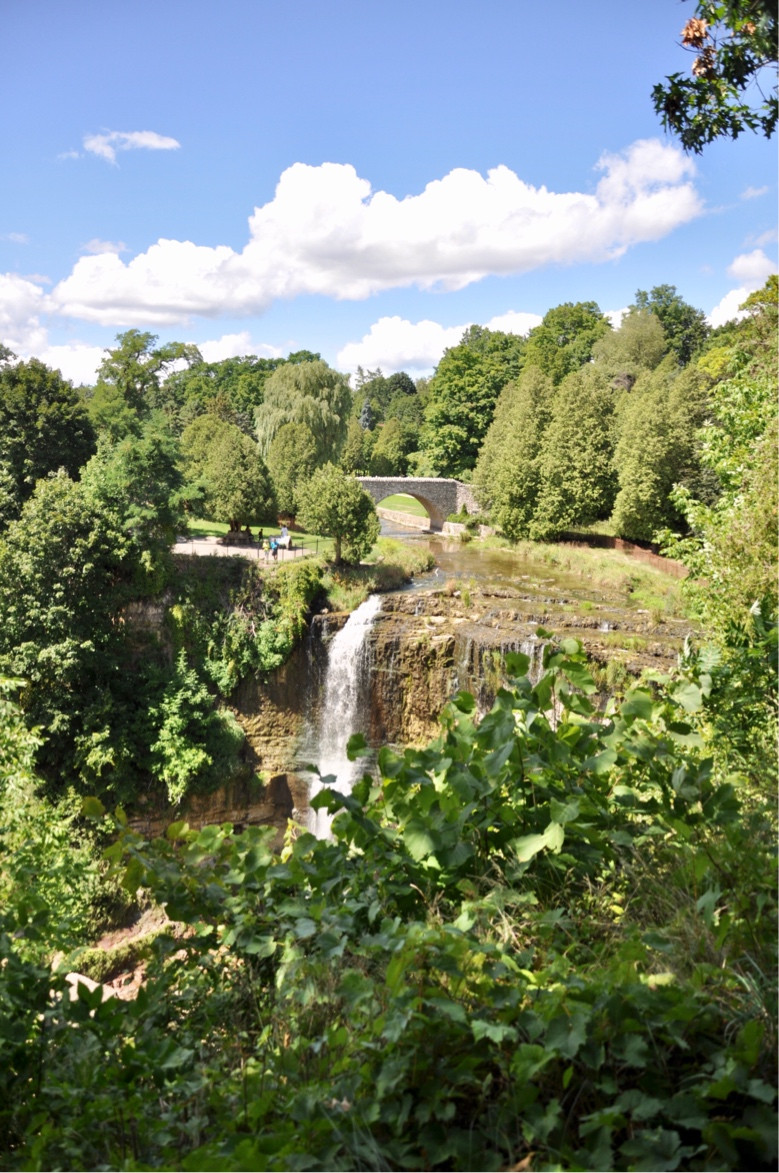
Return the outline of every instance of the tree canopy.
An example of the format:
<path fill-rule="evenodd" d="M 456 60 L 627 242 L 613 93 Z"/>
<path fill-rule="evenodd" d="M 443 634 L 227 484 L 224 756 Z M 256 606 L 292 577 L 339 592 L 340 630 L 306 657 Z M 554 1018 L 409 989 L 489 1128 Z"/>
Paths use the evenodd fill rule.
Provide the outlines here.
<path fill-rule="evenodd" d="M 694 56 L 689 77 L 676 72 L 652 88 L 652 100 L 665 128 L 678 135 L 686 150 L 700 153 L 707 144 L 720 137 L 736 138 L 746 131 L 761 133 L 770 139 L 777 125 L 777 8 L 773 0 L 698 0 L 694 16 L 689 18 L 681 32 L 681 44 Z"/>
<path fill-rule="evenodd" d="M 256 431 L 262 453 L 266 457 L 275 436 L 284 423 L 306 424 L 313 436 L 316 446 L 316 460 L 318 465 L 338 459 L 345 438 L 352 401 L 351 393 L 346 377 L 332 369 L 324 362 L 319 359 L 297 363 L 288 361 L 270 375 L 265 384 L 263 405 L 256 410 Z"/>
<path fill-rule="evenodd" d="M 349 476 L 337 466 L 328 463 L 315 471 L 310 480 L 300 491 L 298 516 L 300 521 L 309 531 L 333 538 L 335 545 L 334 561 L 338 566 L 342 561 L 358 562 L 369 553 L 379 534 L 380 526 L 373 501 L 355 478 Z"/>
<path fill-rule="evenodd" d="M 446 350 L 429 385 L 421 443 L 426 459 L 439 476 L 460 477 L 474 468 L 480 447 L 491 421 L 500 391 L 520 371 L 523 342 L 518 336 L 472 326 L 466 331 L 459 345 Z"/>
<path fill-rule="evenodd" d="M 203 491 L 202 508 L 208 516 L 227 522 L 232 530 L 240 530 L 244 525 L 271 523 L 276 521 L 277 503 L 271 479 L 256 442 L 241 431 L 238 427 L 207 414 L 196 419 L 182 434 L 182 446 L 188 476 L 199 483 Z"/>
<path fill-rule="evenodd" d="M 95 433 L 81 399 L 70 383 L 36 358 L 25 362 L 0 362 L 0 465 L 5 471 L 7 505 L 0 510 L 6 517 L 18 515 L 18 509 L 32 494 L 37 480 L 62 467 L 73 478 L 95 450 Z"/>

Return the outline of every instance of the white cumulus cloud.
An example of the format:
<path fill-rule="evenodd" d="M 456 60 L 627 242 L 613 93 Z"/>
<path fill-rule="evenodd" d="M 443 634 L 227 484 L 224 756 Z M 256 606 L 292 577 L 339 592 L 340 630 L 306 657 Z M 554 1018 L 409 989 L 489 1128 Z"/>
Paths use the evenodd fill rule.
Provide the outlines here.
<path fill-rule="evenodd" d="M 739 320 L 746 315 L 740 308 L 750 293 L 762 287 L 769 276 L 777 271 L 777 265 L 759 249 L 755 249 L 751 253 L 741 254 L 734 259 L 727 271 L 730 276 L 741 283 L 738 287 L 728 292 L 714 308 L 706 319 L 713 328 L 734 320 Z"/>
<path fill-rule="evenodd" d="M 76 342 L 57 345 L 45 345 L 35 351 L 35 356 L 47 365 L 60 371 L 63 377 L 71 381 L 76 385 L 93 385 L 96 381 L 98 369 L 106 353 L 103 347 Z"/>
<path fill-rule="evenodd" d="M 380 368 L 386 375 L 401 370 L 418 374 L 429 372 L 437 365 L 446 349 L 458 345 L 471 322 L 448 327 L 431 320 L 423 320 L 415 323 L 397 316 L 379 318 L 360 341 L 346 344 L 338 353 L 336 363 L 338 369 L 354 373 L 358 367 L 374 370 Z M 538 314 L 509 311 L 483 323 L 488 329 L 524 335 L 543 320 Z"/>
<path fill-rule="evenodd" d="M 0 341 L 21 358 L 37 352 L 37 348 L 45 343 L 46 333 L 39 316 L 43 309 L 44 294 L 40 286 L 16 274 L 0 274 Z"/>
<path fill-rule="evenodd" d="M 421 193 L 401 198 L 376 190 L 348 164 L 293 165 L 282 173 L 272 201 L 255 209 L 249 220 L 250 239 L 240 254 L 227 246 L 207 247 L 188 241 L 162 239 L 126 264 L 115 255 L 84 256 L 53 292 L 50 307 L 56 312 L 111 326 L 173 325 L 189 321 L 193 316 L 250 315 L 264 311 L 274 300 L 317 294 L 338 299 L 360 300 L 385 290 L 411 286 L 458 290 L 489 275 L 517 274 L 552 265 L 602 262 L 619 256 L 636 243 L 659 239 L 703 212 L 694 184 L 695 164 L 674 147 L 643 139 L 619 154 L 604 155 L 596 165 L 602 176 L 592 192 L 554 192 L 527 184 L 506 166 L 497 166 L 485 175 L 461 168 L 427 185 Z M 118 145 L 108 141 L 106 151 Z"/>
<path fill-rule="evenodd" d="M 218 339 L 210 340 L 196 344 L 205 362 L 213 363 L 221 361 L 227 358 L 241 357 L 251 355 L 267 358 L 281 357 L 282 352 L 279 348 L 266 344 L 254 344 L 248 331 L 242 331 L 223 335 Z"/>
<path fill-rule="evenodd" d="M 116 152 L 134 149 L 157 150 L 173 150 L 179 148 L 181 144 L 174 138 L 147 130 L 130 132 L 108 131 L 98 134 L 86 135 L 83 140 L 84 149 L 88 152 L 96 155 L 111 163 L 116 163 Z M 68 156 L 73 155 L 69 151 Z"/>
<path fill-rule="evenodd" d="M 727 269 L 728 275 L 739 281 L 744 285 L 754 289 L 763 285 L 769 276 L 776 271 L 776 264 L 761 249 L 755 248 L 752 252 L 738 255 Z"/>
<path fill-rule="evenodd" d="M 412 372 L 430 371 L 437 364 L 445 349 L 459 344 L 466 326 L 445 327 L 431 320 L 423 320 L 415 323 L 397 316 L 379 318 L 360 341 L 346 344 L 338 353 L 336 363 L 338 369 L 354 373 L 358 366 L 372 370 L 381 369 L 386 375 L 401 370 Z"/>

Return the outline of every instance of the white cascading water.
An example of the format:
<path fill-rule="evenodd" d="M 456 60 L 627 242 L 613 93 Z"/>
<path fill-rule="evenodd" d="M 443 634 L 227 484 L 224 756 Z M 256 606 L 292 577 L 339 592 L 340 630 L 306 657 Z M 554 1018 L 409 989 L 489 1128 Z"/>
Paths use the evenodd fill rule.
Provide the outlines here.
<path fill-rule="evenodd" d="M 347 742 L 354 733 L 364 731 L 358 728 L 361 716 L 361 700 L 368 696 L 367 679 L 368 668 L 367 645 L 368 632 L 381 605 L 381 597 L 373 594 L 352 613 L 344 626 L 331 641 L 328 651 L 328 662 L 317 736 L 317 763 L 320 775 L 311 780 L 310 798 L 323 788 L 325 778 L 331 774 L 335 780 L 326 784 L 342 793 L 348 793 L 363 770 L 360 760 L 349 762 L 346 752 Z M 326 838 L 330 831 L 330 817 L 325 810 L 315 811 L 309 808 L 308 817 L 309 829 L 320 838 Z"/>

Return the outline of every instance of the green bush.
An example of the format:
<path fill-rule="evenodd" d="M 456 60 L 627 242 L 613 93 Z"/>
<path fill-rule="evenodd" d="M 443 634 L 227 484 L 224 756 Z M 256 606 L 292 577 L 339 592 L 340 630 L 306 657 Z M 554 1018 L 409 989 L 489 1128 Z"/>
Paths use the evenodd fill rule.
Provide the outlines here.
<path fill-rule="evenodd" d="M 441 736 L 426 748 L 379 752 L 379 780 L 366 776 L 348 796 L 325 790 L 313 801 L 335 815 L 329 841 L 300 831 L 275 855 L 269 829 L 175 826 L 151 844 L 116 820 L 117 842 L 108 852 L 130 892 L 143 888 L 185 929 L 157 936 L 143 994 L 134 1003 L 99 1002 L 99 992 L 60 1002 L 8 935 L 1 937 L 0 1004 L 0 1043 L 12 1059 L 0 1071 L 0 1153 L 11 1168 L 326 1169 L 653 1169 L 770 1169 L 776 1160 L 775 845 L 773 810 L 717 768 L 706 743 L 712 678 L 702 670 L 632 690 L 604 716 L 592 710 L 593 684 L 576 641 L 547 647 L 541 679 L 530 682 L 524 655 L 507 657 L 508 680 L 490 713 L 477 723 L 473 698 L 462 693 L 443 710 Z"/>

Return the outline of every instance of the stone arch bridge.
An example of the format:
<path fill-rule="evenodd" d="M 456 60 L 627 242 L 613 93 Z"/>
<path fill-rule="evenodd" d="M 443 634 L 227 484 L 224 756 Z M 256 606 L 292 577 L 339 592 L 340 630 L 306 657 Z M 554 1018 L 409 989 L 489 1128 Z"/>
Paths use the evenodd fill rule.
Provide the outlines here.
<path fill-rule="evenodd" d="M 453 479 L 426 477 L 358 477 L 357 479 L 377 505 L 388 496 L 401 493 L 411 496 L 421 503 L 428 512 L 431 530 L 441 531 L 448 515 L 460 512 L 463 506 L 468 513 L 478 513 L 478 505 L 471 486 Z"/>

